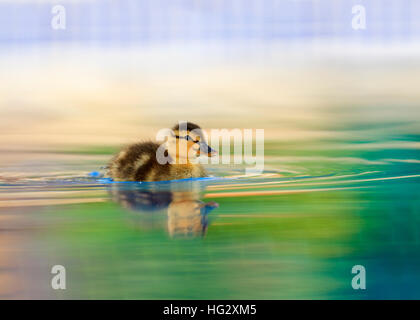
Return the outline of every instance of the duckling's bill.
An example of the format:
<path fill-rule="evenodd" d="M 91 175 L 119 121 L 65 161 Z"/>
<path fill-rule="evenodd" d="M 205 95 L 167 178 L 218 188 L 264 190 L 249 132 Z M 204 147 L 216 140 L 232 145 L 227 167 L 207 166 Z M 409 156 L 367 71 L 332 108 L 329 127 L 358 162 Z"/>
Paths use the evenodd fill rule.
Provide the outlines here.
<path fill-rule="evenodd" d="M 201 154 L 205 155 L 209 157 L 213 157 L 213 156 L 217 155 L 217 151 L 210 147 L 207 143 L 203 142 L 201 142 L 199 143 L 200 147 L 198 151 L 198 155 L 202 155 Z"/>

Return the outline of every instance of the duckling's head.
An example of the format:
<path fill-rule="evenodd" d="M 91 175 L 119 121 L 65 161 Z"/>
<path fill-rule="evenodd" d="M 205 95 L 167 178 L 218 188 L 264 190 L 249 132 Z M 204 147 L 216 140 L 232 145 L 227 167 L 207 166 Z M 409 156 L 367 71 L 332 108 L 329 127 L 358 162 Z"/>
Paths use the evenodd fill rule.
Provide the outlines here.
<path fill-rule="evenodd" d="M 194 162 L 199 155 L 213 156 L 217 153 L 207 144 L 203 130 L 196 124 L 189 122 L 181 122 L 172 128 L 172 134 L 168 137 L 167 144 L 167 149 L 169 154 L 172 158 L 180 161 L 186 163 Z"/>

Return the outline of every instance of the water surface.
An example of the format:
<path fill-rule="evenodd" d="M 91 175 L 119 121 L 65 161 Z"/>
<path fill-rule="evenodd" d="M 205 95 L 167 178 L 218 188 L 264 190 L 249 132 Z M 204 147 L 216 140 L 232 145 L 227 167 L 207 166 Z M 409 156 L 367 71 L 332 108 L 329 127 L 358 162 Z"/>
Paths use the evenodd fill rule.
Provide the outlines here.
<path fill-rule="evenodd" d="M 370 141 L 334 139 L 289 143 L 278 141 L 266 141 L 265 173 L 246 177 L 241 167 L 225 166 L 208 167 L 213 178 L 187 180 L 168 183 L 112 183 L 89 173 L 97 170 L 107 162 L 114 150 L 88 152 L 75 149 L 70 152 L 2 152 L 0 190 L 0 298 L 163 299 L 332 299 L 420 298 L 420 229 L 419 195 L 420 177 L 419 136 L 414 134 L 389 137 Z M 50 285 L 52 265 L 65 265 L 67 276 L 67 290 L 52 290 Z M 353 290 L 351 286 L 353 265 L 364 265 L 367 273 L 367 290 Z"/>

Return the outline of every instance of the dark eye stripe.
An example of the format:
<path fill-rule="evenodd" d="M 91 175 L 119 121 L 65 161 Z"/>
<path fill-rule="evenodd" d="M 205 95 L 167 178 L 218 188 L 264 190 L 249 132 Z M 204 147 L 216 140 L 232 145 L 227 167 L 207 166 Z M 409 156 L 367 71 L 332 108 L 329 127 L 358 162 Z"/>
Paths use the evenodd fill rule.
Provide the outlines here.
<path fill-rule="evenodd" d="M 194 141 L 192 142 L 197 143 L 199 142 L 198 140 L 194 140 L 188 135 L 183 137 L 176 135 L 174 136 L 178 139 L 184 139 L 188 141 Z"/>

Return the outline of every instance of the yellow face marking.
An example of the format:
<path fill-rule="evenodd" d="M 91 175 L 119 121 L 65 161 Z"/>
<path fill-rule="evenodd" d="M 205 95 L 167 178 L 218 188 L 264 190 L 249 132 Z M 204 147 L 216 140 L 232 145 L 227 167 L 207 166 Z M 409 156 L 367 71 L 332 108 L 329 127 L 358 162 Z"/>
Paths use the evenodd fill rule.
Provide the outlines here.
<path fill-rule="evenodd" d="M 176 141 L 177 159 L 182 158 L 186 158 L 188 162 L 191 158 L 195 158 L 200 155 L 200 148 L 198 144 L 200 140 L 200 136 L 192 132 L 183 130 L 182 131 L 176 130 L 174 132 Z"/>

